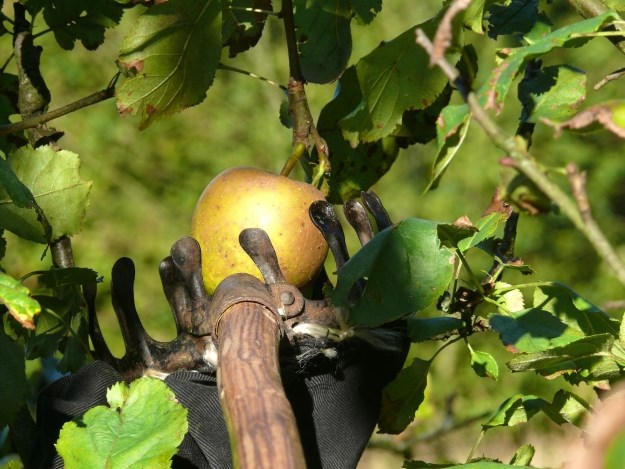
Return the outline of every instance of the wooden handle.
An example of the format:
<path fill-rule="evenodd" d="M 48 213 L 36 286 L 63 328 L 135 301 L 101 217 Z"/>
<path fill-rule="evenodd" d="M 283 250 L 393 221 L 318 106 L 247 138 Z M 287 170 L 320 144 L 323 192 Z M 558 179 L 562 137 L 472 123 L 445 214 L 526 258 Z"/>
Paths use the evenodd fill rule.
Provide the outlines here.
<path fill-rule="evenodd" d="M 280 325 L 274 314 L 259 303 L 241 302 L 230 306 L 222 315 L 218 325 L 219 351 L 218 382 L 221 401 L 231 442 L 234 467 L 240 469 L 305 469 L 306 465 L 294 414 L 284 392 L 280 375 L 279 359 Z"/>

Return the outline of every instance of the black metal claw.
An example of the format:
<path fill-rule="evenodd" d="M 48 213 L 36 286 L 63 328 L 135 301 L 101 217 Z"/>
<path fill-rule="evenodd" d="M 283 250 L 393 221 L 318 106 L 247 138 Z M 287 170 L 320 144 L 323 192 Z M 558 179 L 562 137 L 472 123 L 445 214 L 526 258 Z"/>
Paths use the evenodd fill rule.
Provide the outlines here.
<path fill-rule="evenodd" d="M 312 203 L 309 209 L 309 213 L 312 221 L 321 232 L 329 246 L 336 263 L 337 269 L 339 269 L 349 260 L 349 256 L 345 240 L 344 232 L 337 216 L 331 204 L 325 201 L 320 200 Z"/>
<path fill-rule="evenodd" d="M 162 261 L 159 266 L 159 272 L 164 293 L 170 305 L 175 320 L 177 333 L 184 331 L 192 331 L 194 323 L 191 311 L 191 298 L 190 298 L 182 276 L 178 270 L 171 255 Z"/>
<path fill-rule="evenodd" d="M 368 209 L 375 219 L 378 230 L 381 231 L 392 225 L 392 222 L 388 213 L 382 204 L 378 196 L 372 191 L 362 192 L 361 197 L 366 208 Z"/>
<path fill-rule="evenodd" d="M 241 246 L 254 262 L 260 271 L 267 284 L 274 284 L 280 282 L 286 282 L 279 265 L 277 255 L 269 237 L 265 231 L 259 228 L 247 228 L 242 231 L 239 236 L 239 242 Z"/>
<path fill-rule="evenodd" d="M 133 288 L 135 276 L 135 268 L 132 260 L 124 257 L 119 259 L 113 266 L 111 287 L 112 303 L 120 325 L 122 336 L 126 349 L 126 353 L 139 355 L 144 361 L 149 362 L 150 353 L 149 348 L 147 343 L 148 337 L 138 315 L 135 305 Z"/>
<path fill-rule="evenodd" d="M 87 284 L 83 286 L 83 295 L 87 304 L 89 319 L 89 332 L 94 349 L 94 354 L 112 365 L 118 361 L 113 355 L 107 345 L 100 327 L 96 312 L 95 305 L 97 290 L 97 284 Z"/>
<path fill-rule="evenodd" d="M 173 310 L 175 315 L 184 317 L 186 327 L 185 331 L 197 335 L 206 335 L 210 333 L 209 327 L 206 319 L 210 305 L 210 299 L 204 289 L 201 262 L 201 249 L 198 242 L 190 237 L 184 237 L 174 243 L 171 250 L 171 257 L 178 275 L 182 280 L 180 287 L 184 291 L 185 309 L 179 308 Z"/>
<path fill-rule="evenodd" d="M 357 200 L 352 199 L 345 202 L 343 209 L 346 218 L 355 231 L 361 244 L 364 245 L 371 240 L 374 235 L 372 226 L 364 206 Z"/>

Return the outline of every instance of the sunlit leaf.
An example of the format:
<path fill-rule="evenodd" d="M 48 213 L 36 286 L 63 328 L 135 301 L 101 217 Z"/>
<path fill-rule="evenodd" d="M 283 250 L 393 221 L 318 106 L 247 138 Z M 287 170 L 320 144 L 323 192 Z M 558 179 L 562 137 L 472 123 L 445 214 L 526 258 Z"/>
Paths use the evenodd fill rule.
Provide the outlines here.
<path fill-rule="evenodd" d="M 341 130 L 338 125 L 338 121 L 352 109 L 362 98 L 354 67 L 349 67 L 341 77 L 337 88 L 338 92 L 334 99 L 327 104 L 321 111 L 317 125 L 317 129 L 326 142 L 330 152 L 329 156 L 332 167 L 329 182 L 330 190 L 328 201 L 335 203 L 340 203 L 360 196 L 361 191 L 367 190 L 383 176 L 391 167 L 397 156 L 399 150 L 392 137 L 369 143 L 361 143 L 354 147 L 349 144 L 344 138 Z"/>
<path fill-rule="evenodd" d="M 509 216 L 509 213 L 500 211 L 495 211 L 483 216 L 477 220 L 476 225 L 478 231 L 470 237 L 459 241 L 458 248 L 463 252 L 478 245 L 495 234 L 501 223 L 505 222 Z"/>
<path fill-rule="evenodd" d="M 489 316 L 489 322 L 492 329 L 498 332 L 504 345 L 511 346 L 514 352 L 535 352 L 568 344 L 584 337 L 582 333 L 568 326 L 555 316 L 548 312 L 538 309 L 528 309 L 506 314 L 493 314 Z"/>
<path fill-rule="evenodd" d="M 427 376 L 431 362 L 415 358 L 409 366 L 401 370 L 393 382 L 392 382 L 384 388 L 382 396 L 382 405 L 380 418 L 378 423 L 380 432 L 396 434 L 401 432 L 414 420 L 415 414 L 424 399 L 424 394 L 427 384 Z"/>
<path fill-rule="evenodd" d="M 607 23 L 617 18 L 614 13 L 609 12 L 599 16 L 567 25 L 544 36 L 530 45 L 507 50 L 508 54 L 493 71 L 480 90 L 478 94 L 486 99 L 486 108 L 501 111 L 505 99 L 512 83 L 526 61 L 532 58 L 540 56 L 558 47 L 579 45 L 584 41 L 580 41 L 579 35 L 589 34 L 598 31 Z"/>
<path fill-rule="evenodd" d="M 468 131 L 471 115 L 466 104 L 459 105 L 450 105 L 443 109 L 437 121 L 436 127 L 437 131 L 438 152 L 433 165 L 430 180 L 425 191 L 436 189 L 442 176 L 461 146 Z"/>
<path fill-rule="evenodd" d="M 126 77 L 116 91 L 118 111 L 123 115 L 141 115 L 140 128 L 145 128 L 157 119 L 176 113 L 202 102 L 210 85 L 213 81 L 222 50 L 221 30 L 222 26 L 221 3 L 217 0 L 209 0 L 202 2 L 191 0 L 171 0 L 151 6 L 137 19 L 122 43 L 118 62 L 121 70 Z"/>
<path fill-rule="evenodd" d="M 489 377 L 496 381 L 499 375 L 499 368 L 497 363 L 493 356 L 486 352 L 474 350 L 470 345 L 469 348 L 471 359 L 471 366 L 477 375 L 481 377 Z"/>
<path fill-rule="evenodd" d="M 543 119 L 547 119 L 555 121 L 564 121 L 576 113 L 580 104 L 586 98 L 586 74 L 581 71 L 565 65 L 544 67 L 530 78 L 524 78 L 519 85 L 519 99 L 523 106 L 521 121 L 535 123 Z"/>
<path fill-rule="evenodd" d="M 415 26 L 390 41 L 382 44 L 372 52 L 358 61 L 356 68 L 363 99 L 351 114 L 341 120 L 340 125 L 353 144 L 359 141 L 373 141 L 391 134 L 401 122 L 402 113 L 411 109 L 423 109 L 429 106 L 445 88 L 448 80 L 438 67 L 429 68 L 429 57 L 422 47 L 415 43 Z M 438 25 L 437 20 L 431 20 L 416 27 L 422 28 L 429 37 L 433 37 Z M 460 57 L 458 43 L 454 43 L 454 48 L 447 56 L 448 60 L 455 62 Z M 453 39 L 460 43 L 462 35 L 457 31 Z"/>
<path fill-rule="evenodd" d="M 565 375 L 571 382 L 590 381 L 599 381 L 618 377 L 622 372 L 623 361 L 611 353 L 614 341 L 614 337 L 610 334 L 602 334 L 582 338 L 563 346 L 533 353 L 524 354 L 513 359 L 507 364 L 511 371 L 515 372 L 528 371 L 536 371 L 545 376 Z"/>
<path fill-rule="evenodd" d="M 77 155 L 65 150 L 55 151 L 51 146 L 43 146 L 35 149 L 23 147 L 9 158 L 9 164 L 14 173 L 24 185 L 28 187 L 39 207 L 45 215 L 45 223 L 39 218 L 36 211 L 19 207 L 8 195 L 5 191 L 0 189 L 0 226 L 28 240 L 43 243 L 47 242 L 48 238 L 57 239 L 64 235 L 71 235 L 80 231 L 86 210 L 91 183 L 81 179 L 79 172 L 80 162 Z M 51 234 L 46 234 L 46 222 L 51 226 Z"/>
<path fill-rule="evenodd" d="M 586 335 L 609 333 L 618 338 L 619 330 L 619 321 L 613 318 L 596 306 L 592 304 L 564 285 L 560 284 L 538 286 L 534 291 L 533 303 L 534 307 L 547 311 L 559 318 L 564 323 Z"/>
<path fill-rule="evenodd" d="M 40 313 L 41 309 L 37 301 L 31 298 L 29 289 L 23 285 L 17 280 L 6 274 L 0 272 L 0 304 L 4 304 L 7 308 L 12 317 L 20 323 L 24 327 L 31 329 L 35 329 L 34 321 L 35 317 Z"/>
<path fill-rule="evenodd" d="M 524 444 L 517 449 L 510 462 L 510 464 L 514 466 L 518 466 L 527 467 L 531 462 L 535 454 L 535 449 L 533 445 L 529 444 Z"/>
<path fill-rule="evenodd" d="M 92 408 L 83 415 L 65 424 L 61 430 L 56 447 L 67 469 L 91 467 L 170 467 L 170 459 L 175 453 L 187 430 L 187 410 L 177 402 L 173 393 L 163 381 L 152 378 L 141 378 L 128 385 L 118 382 L 107 391 L 108 406 L 103 405 Z"/>
<path fill-rule="evenodd" d="M 374 326 L 386 323 L 412 312 L 418 311 L 435 302 L 451 282 L 455 257 L 453 251 L 441 245 L 437 235 L 437 222 L 413 218 L 404 220 L 379 233 L 356 253 L 338 272 L 338 281 L 332 297 L 334 304 L 349 306 L 349 323 L 356 325 Z M 367 278 L 367 284 L 362 297 L 352 306 L 348 299 L 353 285 L 359 278 Z"/>

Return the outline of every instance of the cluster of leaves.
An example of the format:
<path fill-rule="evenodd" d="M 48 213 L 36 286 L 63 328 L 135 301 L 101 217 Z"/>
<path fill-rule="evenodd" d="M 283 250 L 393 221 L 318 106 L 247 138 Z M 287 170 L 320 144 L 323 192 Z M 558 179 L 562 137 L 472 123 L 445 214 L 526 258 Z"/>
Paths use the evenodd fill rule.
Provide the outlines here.
<path fill-rule="evenodd" d="M 352 22 L 367 25 L 382 11 L 382 0 L 283 0 L 281 12 L 273 11 L 272 0 L 171 0 L 146 3 L 123 39 L 116 64 L 122 77 L 114 90 L 121 115 L 139 115 L 141 128 L 203 102 L 219 68 L 232 68 L 228 63 L 257 46 L 267 21 L 292 19 L 298 71 L 306 83 L 336 84 L 335 97 L 321 110 L 316 127 L 329 149 L 332 170 L 327 181 L 330 202 L 340 203 L 366 190 L 389 170 L 402 147 L 436 141 L 438 150 L 427 189 L 435 189 L 464 141 L 472 117 L 468 106 L 452 101 L 460 86 L 473 88 L 479 61 L 469 39 L 473 34 L 510 40 L 518 47 L 499 49 L 497 65 L 475 90 L 484 109 L 501 112 L 519 75 L 518 97 L 522 105 L 521 125 L 548 124 L 558 131 L 599 125 L 622 137 L 625 132 L 624 101 L 609 101 L 577 113 L 586 95 L 586 73 L 567 64 L 542 66 L 540 60 L 557 48 L 577 48 L 620 19 L 621 4 L 606 4 L 606 12 L 556 29 L 536 0 L 476 0 L 453 20 L 446 60 L 460 68 L 464 83 L 451 83 L 440 69 L 429 67 L 430 55 L 415 42 L 415 28 L 433 38 L 444 13 L 408 29 L 352 61 Z M 380 233 L 341 269 L 331 300 L 349 310 L 349 327 L 375 327 L 408 316 L 408 334 L 414 343 L 444 338 L 449 340 L 429 359 L 415 358 L 384 391 L 381 431 L 399 433 L 411 422 L 423 399 L 432 362 L 448 344 L 460 339 L 466 342 L 470 365 L 478 376 L 497 380 L 501 366 L 494 357 L 471 344 L 471 336 L 485 329 L 498 332 L 503 346 L 515 356 L 505 365 L 514 372 L 533 371 L 548 378 L 563 375 L 571 384 L 588 383 L 597 387 L 621 378 L 625 364 L 625 333 L 619 322 L 562 285 L 537 282 L 512 286 L 501 281 L 502 274 L 511 270 L 531 271 L 521 260 L 505 258 L 497 232 L 510 216 L 508 210 L 492 210 L 474 223 L 464 218 L 452 224 L 409 218 Z M 24 360 L 58 356 L 60 371 L 75 371 L 89 358 L 87 311 L 80 287 L 98 282 L 94 270 L 57 265 L 48 272 L 34 272 L 19 281 L 0 272 L 0 301 L 4 306 L 0 345 L 2 370 L 0 428 L 15 422 L 18 413 L 29 404 Z M 58 147 L 59 131 L 43 129 L 0 138 L 0 230 L 52 247 L 80 230 L 88 202 L 90 183 L 80 179 L 78 156 Z M 61 49 L 72 50 L 78 41 L 89 51 L 103 44 L 106 29 L 118 25 L 124 11 L 142 2 L 114 0 L 25 0 L 15 3 L 15 19 L 1 14 L 0 35 L 14 35 L 17 76 L 0 69 L 0 125 L 9 124 L 13 115 L 28 116 L 46 111 L 51 97 L 39 68 L 40 49 L 33 45 L 39 35 L 51 31 Z M 85 439 L 83 424 L 107 427 L 113 413 L 151 415 L 164 391 L 138 381 L 135 387 L 110 390 L 109 407 L 95 409 L 65 429 L 58 447 L 69 466 L 74 457 L 74 441 Z M 564 389 L 547 401 L 544 396 L 516 395 L 505 401 L 483 425 L 483 430 L 526 422 L 540 411 L 556 423 L 579 423 L 579 416 L 590 406 L 580 397 Z M 520 209 L 538 213 L 549 209 L 538 192 L 514 173 L 502 186 L 501 197 Z M 173 407 L 171 445 L 138 456 L 142 461 L 167 460 L 185 432 L 181 409 Z M 468 251 L 485 251 L 494 263 L 486 279 L 477 278 L 466 260 Z M 355 281 L 368 279 L 363 297 L 353 305 L 349 294 Z M 529 466 L 534 452 L 523 446 L 510 464 Z M 409 316 L 437 302 L 444 314 L 427 318 Z M 154 396 L 150 414 L 137 407 L 138 394 Z M 124 441 L 135 429 L 123 425 L 110 433 Z M 36 275 L 39 287 L 34 295 L 21 281 Z M 494 461 L 463 464 L 463 467 L 506 467 Z M 459 271 L 464 270 L 468 287 L 459 287 Z M 44 32 L 32 35 L 34 24 L 44 25 Z M 406 467 L 433 467 L 414 460 Z M 526 307 L 524 293 L 531 291 L 531 307 Z M 1 239 L 0 260 L 7 244 Z"/>

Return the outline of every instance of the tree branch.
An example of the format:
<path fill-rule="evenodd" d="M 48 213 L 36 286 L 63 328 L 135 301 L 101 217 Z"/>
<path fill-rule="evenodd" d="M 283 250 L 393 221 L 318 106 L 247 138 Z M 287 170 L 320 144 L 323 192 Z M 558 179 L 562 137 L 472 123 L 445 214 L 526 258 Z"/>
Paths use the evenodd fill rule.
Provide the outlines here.
<path fill-rule="evenodd" d="M 568 2 L 572 8 L 576 10 L 583 18 L 590 18 L 598 16 L 611 10 L 600 0 L 568 0 Z M 625 53 L 625 39 L 621 37 L 607 37 L 624 55 Z M 625 26 L 621 25 L 617 25 L 612 28 L 621 31 L 625 31 Z"/>
<path fill-rule="evenodd" d="M 318 185 L 323 175 L 330 173 L 329 151 L 326 143 L 317 130 L 309 107 L 304 85 L 305 81 L 301 69 L 298 51 L 292 0 L 283 0 L 281 15 L 283 19 L 289 60 L 289 70 L 290 76 L 288 89 L 289 95 L 289 113 L 293 120 L 293 152 L 281 171 L 281 175 L 287 176 L 295 165 L 303 153 L 300 148 L 302 143 L 309 154 L 313 144 L 317 152 L 318 160 L 318 167 L 313 178 L 312 185 Z"/>
<path fill-rule="evenodd" d="M 114 97 L 115 88 L 110 87 L 61 107 L 49 112 L 36 115 L 24 116 L 22 121 L 11 124 L 0 126 L 0 136 L 17 132 L 28 129 L 37 127 L 52 120 L 86 107 Z"/>
<path fill-rule="evenodd" d="M 508 134 L 495 123 L 481 106 L 477 97 L 474 92 L 470 91 L 465 98 L 474 118 L 483 129 L 494 144 L 505 152 L 512 161 L 515 168 L 527 177 L 559 207 L 561 211 L 588 240 L 596 251 L 612 269 L 618 280 L 625 286 L 625 265 L 601 230 L 595 222 L 588 223 L 579 210 L 575 202 L 557 185 L 548 178 L 536 162 L 534 157 L 528 152 L 525 140 Z M 450 80 L 455 80 L 459 73 L 449 64 L 444 56 L 435 60 L 435 65 L 439 66 Z M 416 31 L 417 41 L 431 57 L 433 48 L 432 44 L 423 31 L 420 29 Z"/>

